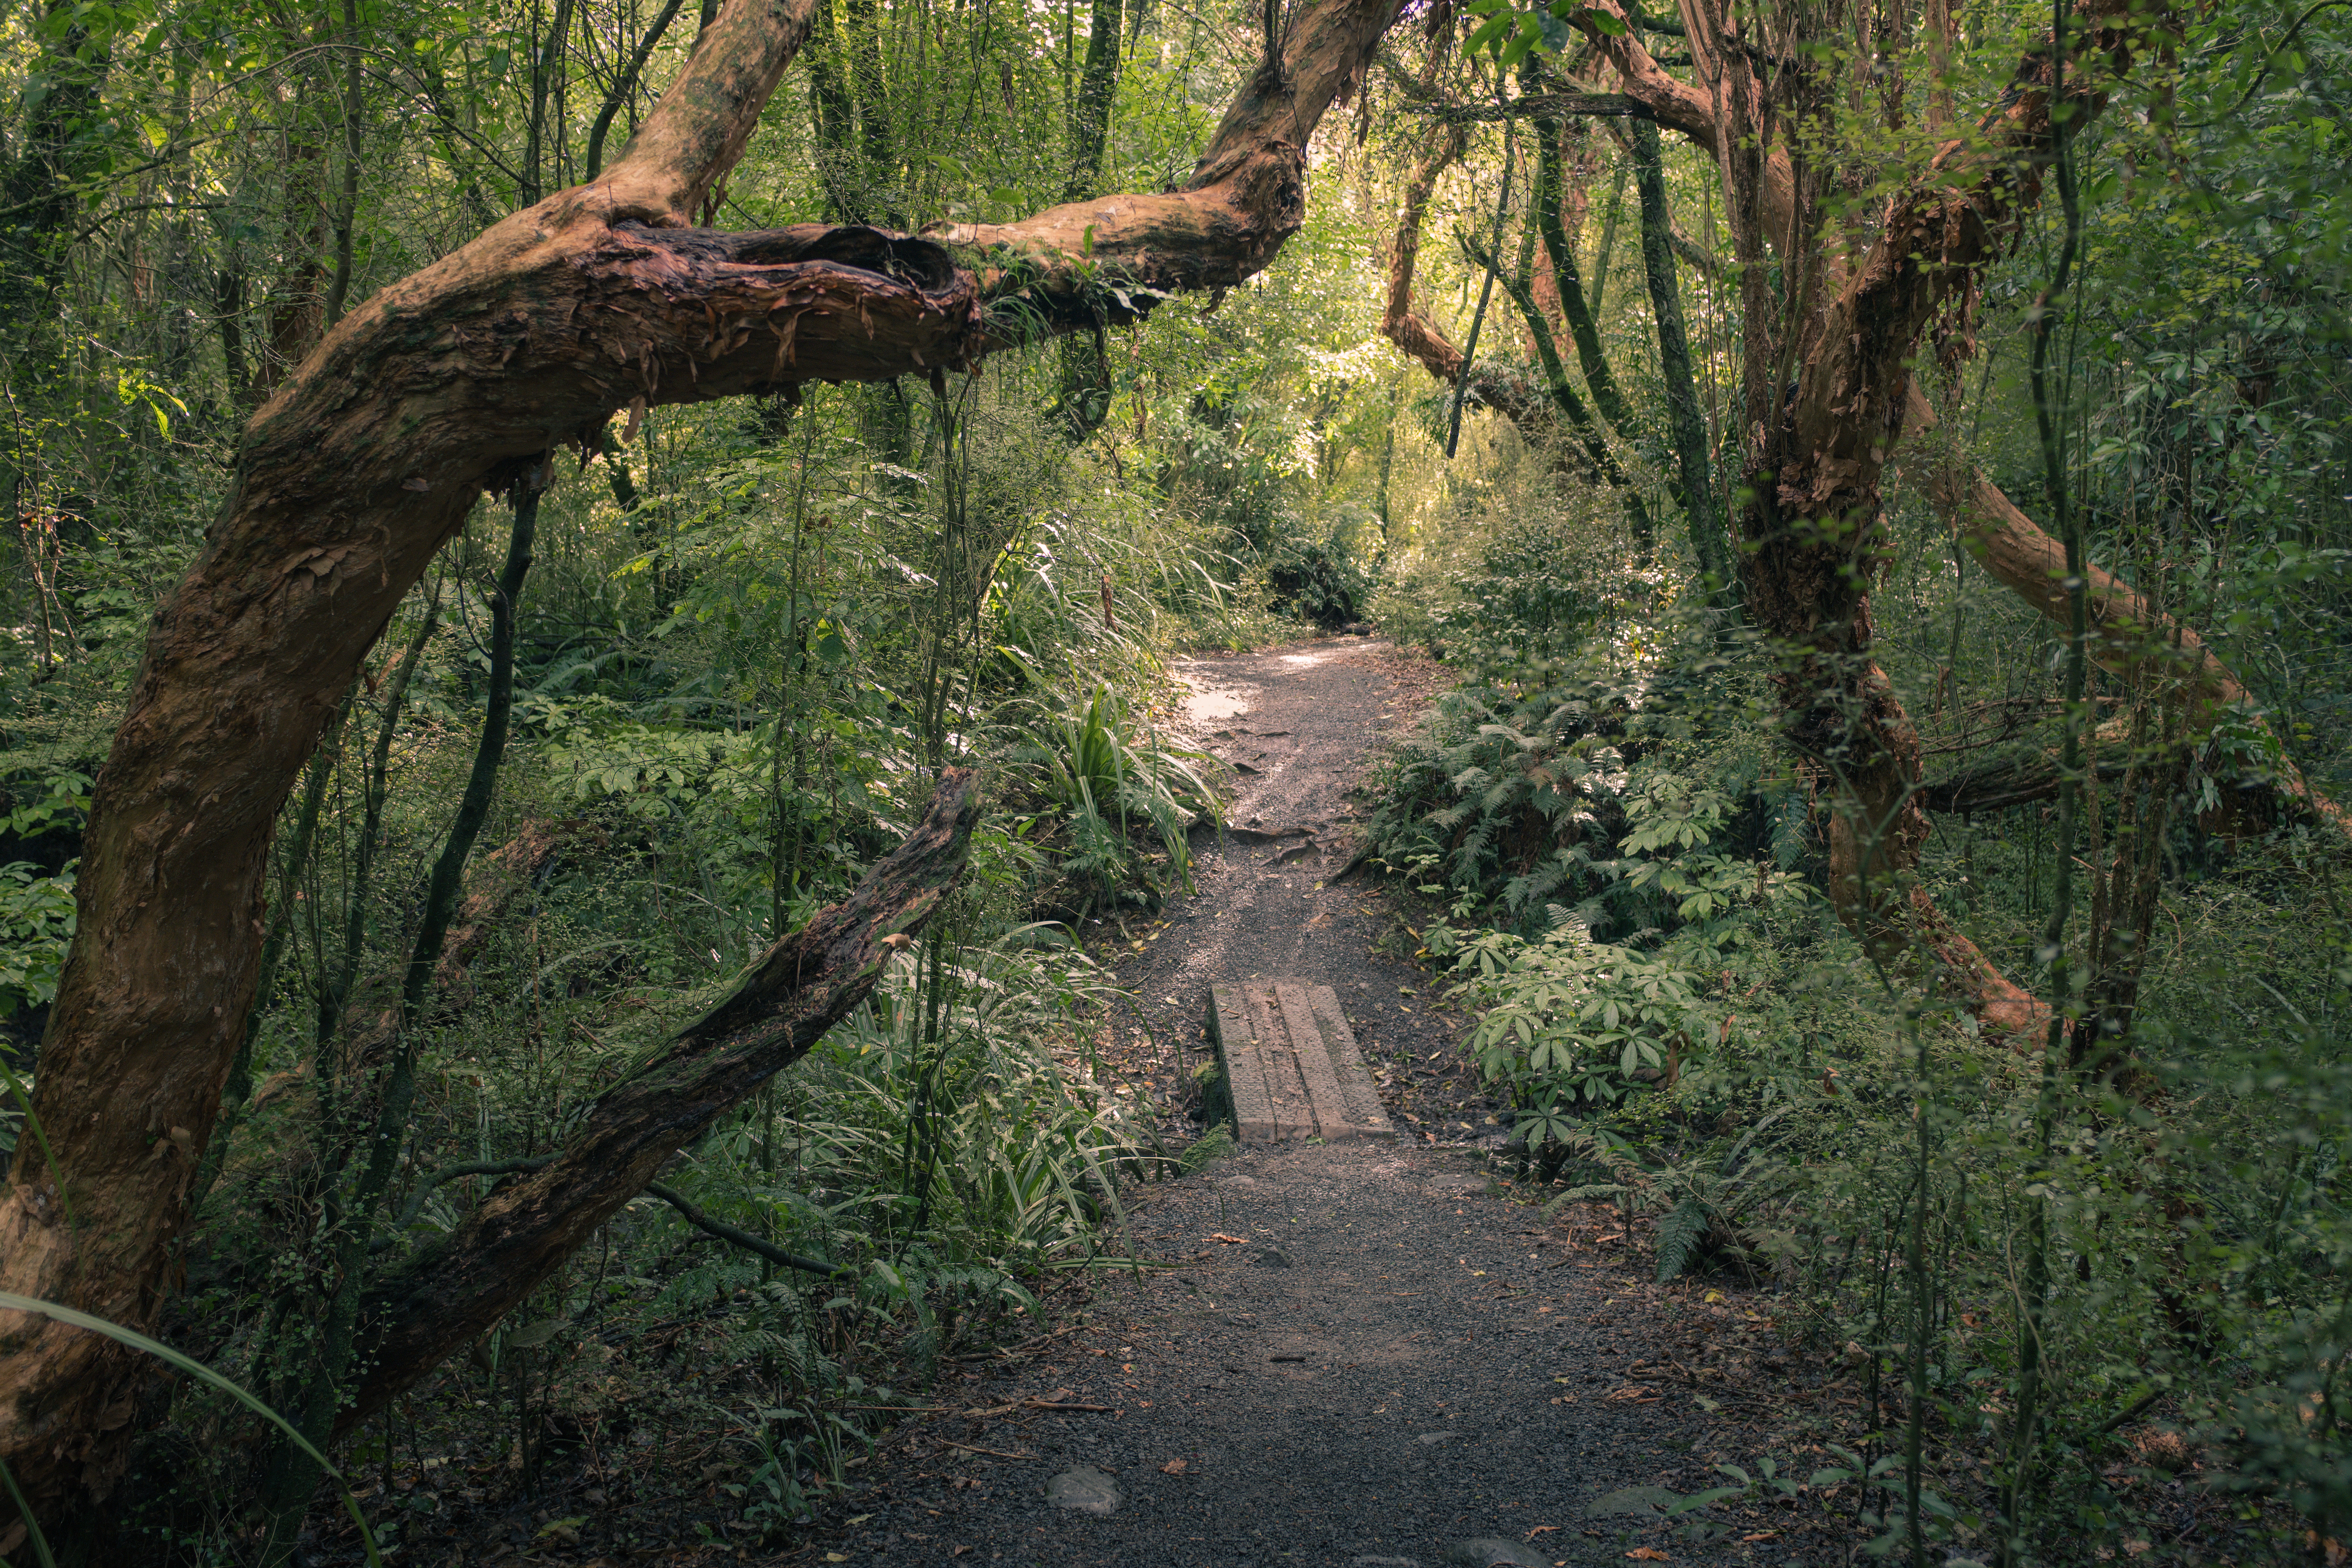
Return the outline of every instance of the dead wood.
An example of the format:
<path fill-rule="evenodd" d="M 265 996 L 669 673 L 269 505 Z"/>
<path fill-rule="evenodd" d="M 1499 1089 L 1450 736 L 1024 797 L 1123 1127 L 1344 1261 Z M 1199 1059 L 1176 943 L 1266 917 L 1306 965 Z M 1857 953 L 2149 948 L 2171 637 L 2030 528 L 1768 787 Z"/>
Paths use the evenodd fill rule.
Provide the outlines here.
<path fill-rule="evenodd" d="M 962 868 L 981 801 L 977 773 L 949 769 L 917 831 L 873 868 L 849 897 L 773 944 L 729 996 L 677 1033 L 660 1055 L 600 1096 L 555 1160 L 498 1188 L 457 1230 L 429 1245 L 369 1292 L 362 1321 L 365 1372 L 337 1425 L 345 1433 L 505 1315 L 626 1203 L 646 1188 L 667 1159 L 777 1072 L 799 1058 L 869 994 L 888 959 L 933 915 Z"/>

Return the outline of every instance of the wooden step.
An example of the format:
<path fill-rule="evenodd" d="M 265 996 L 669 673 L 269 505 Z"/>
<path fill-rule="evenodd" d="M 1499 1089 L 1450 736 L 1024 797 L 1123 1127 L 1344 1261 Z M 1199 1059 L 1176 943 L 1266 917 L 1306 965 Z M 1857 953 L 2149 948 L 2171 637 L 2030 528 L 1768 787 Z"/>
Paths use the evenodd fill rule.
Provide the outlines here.
<path fill-rule="evenodd" d="M 1240 1142 L 1252 1142 L 1318 1137 L 1327 1141 L 1391 1135 L 1391 1127 L 1332 986 L 1297 978 L 1215 984 L 1212 989 L 1209 1026 L 1227 1074 Z"/>

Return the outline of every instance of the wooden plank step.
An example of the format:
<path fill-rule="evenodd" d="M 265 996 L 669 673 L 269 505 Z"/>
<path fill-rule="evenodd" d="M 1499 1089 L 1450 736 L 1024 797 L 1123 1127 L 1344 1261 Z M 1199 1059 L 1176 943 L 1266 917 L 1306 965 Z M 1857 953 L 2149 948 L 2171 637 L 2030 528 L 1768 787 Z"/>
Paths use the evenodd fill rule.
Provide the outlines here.
<path fill-rule="evenodd" d="M 1332 986 L 1293 978 L 1213 984 L 1208 1025 L 1227 1073 L 1240 1142 L 1250 1142 L 1318 1137 L 1328 1141 L 1391 1134 L 1391 1125 Z"/>

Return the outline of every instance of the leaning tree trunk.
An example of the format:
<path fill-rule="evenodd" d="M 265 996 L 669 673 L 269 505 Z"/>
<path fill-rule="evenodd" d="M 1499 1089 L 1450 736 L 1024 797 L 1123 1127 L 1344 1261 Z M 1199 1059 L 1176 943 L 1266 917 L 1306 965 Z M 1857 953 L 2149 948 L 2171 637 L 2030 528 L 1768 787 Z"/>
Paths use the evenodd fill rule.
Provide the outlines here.
<path fill-rule="evenodd" d="M 601 1095 L 560 1153 L 543 1167 L 493 1192 L 458 1229 L 434 1242 L 371 1291 L 363 1311 L 362 1376 L 336 1424 L 339 1436 L 362 1422 L 455 1351 L 492 1327 L 656 1176 L 664 1162 L 772 1076 L 799 1058 L 870 992 L 887 961 L 935 913 L 962 868 L 979 806 L 978 775 L 971 770 L 948 769 L 921 826 L 864 879 L 848 900 L 822 910 L 806 926 L 774 943 L 728 997 L 677 1034 L 662 1054 Z"/>
<path fill-rule="evenodd" d="M 861 381 L 960 370 L 1034 333 L 1130 321 L 1165 292 L 1238 284 L 1264 268 L 1304 218 L 1305 142 L 1328 107 L 1357 85 L 1397 0 L 1312 0 L 1288 20 L 1282 52 L 1244 82 L 1184 189 L 1066 204 L 1008 226 L 945 226 L 922 237 L 814 225 L 745 235 L 695 229 L 691 218 L 739 156 L 811 22 L 815 0 L 731 0 L 639 134 L 594 184 L 557 193 L 367 302 L 339 324 L 254 416 L 205 552 L 157 616 L 127 710 L 96 787 L 78 894 L 79 932 L 52 1013 L 34 1106 L 47 1140 L 26 1139 L 0 1202 L 0 1288 L 150 1329 L 169 1289 L 168 1268 L 250 1001 L 261 938 L 266 849 L 279 808 L 335 703 L 402 597 L 481 494 L 566 445 L 590 451 L 615 411 L 709 399 L 818 378 Z M 47 1319 L 0 1316 L 0 1455 L 37 1511 L 103 1490 L 121 1468 L 142 1365 L 107 1341 Z M 1018 294 L 1001 323 L 990 306 Z"/>
<path fill-rule="evenodd" d="M 1762 342 L 1769 306 L 1757 300 L 1751 265 L 1744 501 L 1739 510 L 1748 610 L 1789 658 L 1780 677 L 1788 736 L 1833 782 L 1839 797 L 1831 832 L 1831 897 L 1857 932 L 1882 948 L 1922 944 L 1988 1025 L 2022 1039 L 2042 1015 L 2038 1004 L 1996 971 L 1911 879 L 1929 828 L 1920 803 L 1920 741 L 1875 656 L 1870 591 L 1888 547 L 1883 508 L 1883 473 L 1911 389 L 1910 367 L 1928 323 L 2005 250 L 2037 195 L 2040 170 L 2055 153 L 2054 104 L 2040 59 L 2032 59 L 1969 141 L 1947 143 L 1924 176 L 1889 200 L 1870 248 L 1830 267 L 1808 251 L 1800 191 L 1786 204 L 1800 220 L 1780 226 L 1761 221 L 1774 181 L 1748 129 L 1757 124 L 1762 85 L 1724 13 L 1687 6 L 1690 47 L 1719 83 L 1714 119 L 1745 262 L 1755 262 L 1764 230 L 1800 240 L 1781 259 L 1793 279 L 1817 268 L 1816 310 L 1801 291 L 1787 335 Z M 2106 0 L 2080 13 L 2086 27 L 2068 47 L 2128 59 L 2123 0 Z M 2103 106 L 2096 89 L 2069 92 L 2069 113 L 2077 120 Z"/>
<path fill-rule="evenodd" d="M 2193 687 L 2192 715 L 2185 732 L 2192 743 L 2207 735 L 2228 711 L 2252 708 L 2251 693 L 2208 642 L 2112 574 L 2093 564 L 2086 571 L 2093 629 L 2089 657 L 2110 673 L 2126 676 L 2153 660 L 2179 660 Z M 2053 624 L 2063 628 L 2069 619 L 2062 547 L 1973 464 L 1936 462 L 1927 466 L 1926 485 L 1990 574 Z M 1713 154 L 1722 147 L 1709 92 L 1669 75 L 1634 37 L 1596 37 L 1595 43 L 1622 78 L 1623 98 L 1613 102 L 1594 98 L 1572 111 L 1622 113 L 1627 105 Z M 2280 748 L 2275 788 L 2284 805 L 2338 834 L 2352 835 L 2352 814 L 2313 789 Z M 1767 229 L 1785 235 L 1796 206 L 1792 174 L 1784 153 L 1776 148 L 1763 168 L 1761 204 Z M 1897 437 L 1885 445 L 1893 452 L 1935 428 L 1937 419 L 1919 384 L 1906 374 Z M 1847 259 L 1832 256 L 1827 277 L 1842 287 Z M 1615 0 L 1595 0 L 1600 9 L 1615 10 Z"/>

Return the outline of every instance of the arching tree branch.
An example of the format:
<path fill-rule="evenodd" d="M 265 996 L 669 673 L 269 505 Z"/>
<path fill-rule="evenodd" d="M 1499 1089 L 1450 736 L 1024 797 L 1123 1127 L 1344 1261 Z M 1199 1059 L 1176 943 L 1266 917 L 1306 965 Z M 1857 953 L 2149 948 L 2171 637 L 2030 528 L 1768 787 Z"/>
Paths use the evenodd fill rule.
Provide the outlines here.
<path fill-rule="evenodd" d="M 350 313 L 279 387 L 246 429 L 231 489 L 197 563 L 161 611 L 94 796 L 78 893 L 79 935 L 54 1004 L 36 1100 L 50 1152 L 20 1154 L 0 1202 L 0 1287 L 148 1328 L 168 1293 L 168 1265 L 252 996 L 264 915 L 262 868 L 277 814 L 331 711 L 398 602 L 481 494 L 564 446 L 593 443 L 617 409 L 702 400 L 809 379 L 874 380 L 970 364 L 992 348 L 1147 310 L 1158 291 L 1241 282 L 1265 266 L 1304 217 L 1305 144 L 1327 110 L 1354 87 L 1393 15 L 1396 0 L 1313 0 L 1290 19 L 1283 48 L 1239 92 L 1186 190 L 1066 205 L 1020 224 L 944 229 L 930 238 L 818 226 L 739 236 L 687 226 L 744 148 L 762 107 L 813 24 L 814 0 L 730 0 L 638 134 L 601 176 L 518 213 Z M 37 1510 L 105 1491 L 126 1453 L 127 1415 L 148 1369 L 108 1342 L 41 1318 L 0 1317 L 0 1454 Z"/>

